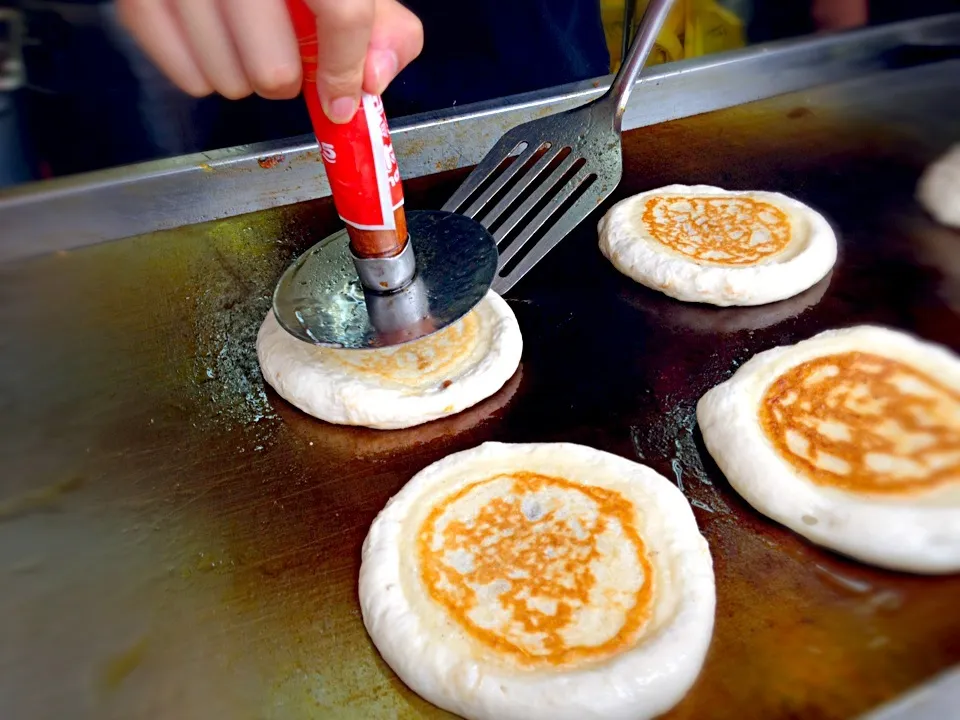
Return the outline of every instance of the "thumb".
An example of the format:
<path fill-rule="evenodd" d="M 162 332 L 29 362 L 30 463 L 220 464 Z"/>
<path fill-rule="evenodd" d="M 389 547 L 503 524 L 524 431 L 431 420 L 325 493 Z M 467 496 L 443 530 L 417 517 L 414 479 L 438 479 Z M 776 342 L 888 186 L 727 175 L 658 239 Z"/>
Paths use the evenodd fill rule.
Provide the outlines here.
<path fill-rule="evenodd" d="M 419 55 L 422 50 L 424 40 L 422 24 L 415 14 L 395 0 L 375 0 L 375 15 L 370 40 L 362 87 L 364 91 L 374 95 L 381 95 L 397 74 Z"/>

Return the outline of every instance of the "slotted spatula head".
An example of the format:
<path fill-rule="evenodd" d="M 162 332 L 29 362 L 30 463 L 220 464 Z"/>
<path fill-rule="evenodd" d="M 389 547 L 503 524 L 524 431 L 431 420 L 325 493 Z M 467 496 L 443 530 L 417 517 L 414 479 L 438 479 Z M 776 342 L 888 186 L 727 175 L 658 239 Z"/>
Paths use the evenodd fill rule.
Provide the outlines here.
<path fill-rule="evenodd" d="M 609 92 L 599 99 L 582 107 L 525 123 L 510 130 L 488 153 L 444 206 L 444 210 L 460 213 L 479 221 L 494 235 L 500 254 L 499 268 L 491 288 L 501 294 L 507 291 L 615 190 L 622 176 L 621 120 L 630 93 L 672 5 L 674 0 L 650 0 L 637 34 Z"/>
<path fill-rule="evenodd" d="M 612 109 L 609 104 L 592 103 L 584 107 L 529 122 L 510 130 L 491 150 L 446 204 L 443 209 L 466 215 L 480 222 L 494 235 L 500 254 L 500 262 L 492 288 L 503 295 L 553 247 L 595 209 L 618 185 L 622 172 L 621 136 L 615 129 Z"/>

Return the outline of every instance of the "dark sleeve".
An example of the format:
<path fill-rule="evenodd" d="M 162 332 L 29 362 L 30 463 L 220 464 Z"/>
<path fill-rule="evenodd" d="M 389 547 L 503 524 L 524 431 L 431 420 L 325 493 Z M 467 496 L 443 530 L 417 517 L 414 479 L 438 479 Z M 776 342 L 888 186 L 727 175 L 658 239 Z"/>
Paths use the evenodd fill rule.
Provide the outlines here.
<path fill-rule="evenodd" d="M 785 38 L 799 37 L 813 33 L 816 29 L 811 12 L 812 0 L 754 0 L 752 17 L 748 30 L 749 39 L 752 43 L 756 43 Z M 960 11 L 960 0 L 868 0 L 869 24 L 875 25 Z"/>
<path fill-rule="evenodd" d="M 554 86 L 605 75 L 609 72 L 609 57 L 602 25 L 598 0 L 481 0 L 477 2 L 459 3 L 454 0 L 408 0 L 407 4 L 424 22 L 425 44 L 422 56 L 401 74 L 385 96 L 388 112 L 399 115 L 460 105 Z"/>
<path fill-rule="evenodd" d="M 907 2 L 903 0 L 870 0 L 870 24 L 892 22 L 944 13 L 960 11 L 960 0 L 911 0 Z"/>
<path fill-rule="evenodd" d="M 812 33 L 815 29 L 811 13 L 811 0 L 756 0 L 753 4 L 753 10 L 748 29 L 748 38 L 751 43 L 760 43 L 780 39 L 800 36 Z"/>

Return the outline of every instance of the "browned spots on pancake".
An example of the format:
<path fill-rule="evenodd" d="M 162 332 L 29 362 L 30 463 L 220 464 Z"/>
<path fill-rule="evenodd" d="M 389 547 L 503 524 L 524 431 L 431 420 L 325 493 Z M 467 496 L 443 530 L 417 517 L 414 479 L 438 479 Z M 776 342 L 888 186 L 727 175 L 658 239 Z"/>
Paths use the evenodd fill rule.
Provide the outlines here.
<path fill-rule="evenodd" d="M 697 197 L 675 196 L 657 196 L 648 200 L 643 215 L 644 226 L 655 240 L 677 252 L 699 261 L 722 265 L 742 266 L 754 264 L 785 249 L 791 240 L 791 223 L 785 212 L 773 204 L 739 196 L 711 196 Z"/>
<path fill-rule="evenodd" d="M 907 364 L 874 353 L 850 352 L 817 358 L 786 371 L 767 389 L 759 410 L 761 426 L 782 457 L 814 483 L 855 491 L 881 493 L 905 493 L 960 481 L 960 394 Z"/>
<path fill-rule="evenodd" d="M 467 486 L 435 506 L 420 529 L 417 543 L 422 579 L 427 591 L 473 639 L 526 665 L 561 666 L 577 660 L 600 660 L 632 646 L 652 614 L 654 572 L 643 542 L 633 523 L 635 510 L 631 502 L 617 492 L 528 471 L 496 476 Z M 622 624 L 612 638 L 595 645 L 568 645 L 563 632 L 577 621 L 577 612 L 591 606 L 591 591 L 598 585 L 592 563 L 605 561 L 597 542 L 613 523 L 619 525 L 623 545 L 634 555 L 642 574 L 642 584 L 616 609 L 624 611 Z M 469 616 L 479 603 L 478 588 L 503 584 L 497 601 L 511 628 L 541 640 L 538 653 L 518 642 L 502 627 L 484 628 Z M 511 492 L 494 495 L 469 522 L 452 519 L 442 531 L 437 528 L 440 517 L 455 503 L 490 482 L 511 481 Z M 597 511 L 578 515 L 563 503 L 540 508 L 532 519 L 524 509 L 524 499 L 544 489 L 580 492 Z M 460 572 L 444 560 L 444 552 L 471 551 L 470 568 Z M 604 591 L 605 608 L 616 606 L 609 592 Z M 530 598 L 556 605 L 551 611 Z M 432 547 L 441 532 L 442 549 Z"/>
<path fill-rule="evenodd" d="M 413 387 L 434 383 L 439 384 L 456 375 L 465 361 L 469 359 L 479 339 L 480 321 L 476 311 L 468 314 L 459 321 L 423 339 L 401 345 L 373 350 L 347 351 L 338 350 L 328 351 L 329 356 L 352 371 L 363 375 L 372 376 Z"/>

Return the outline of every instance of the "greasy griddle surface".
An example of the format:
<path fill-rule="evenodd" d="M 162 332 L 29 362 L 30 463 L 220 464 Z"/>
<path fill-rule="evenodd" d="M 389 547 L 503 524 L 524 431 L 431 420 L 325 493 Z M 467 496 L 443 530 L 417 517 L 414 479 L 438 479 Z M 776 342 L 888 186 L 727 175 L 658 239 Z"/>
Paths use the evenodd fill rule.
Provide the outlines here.
<path fill-rule="evenodd" d="M 788 97 L 634 132 L 625 138 L 626 174 L 618 196 L 677 181 L 787 191 L 823 210 L 839 230 L 842 254 L 832 277 L 795 300 L 763 308 L 718 310 L 676 303 L 628 282 L 607 265 L 597 250 L 594 218 L 567 239 L 508 296 L 526 337 L 522 370 L 501 393 L 474 410 L 421 428 L 391 433 L 332 427 L 303 416 L 263 387 L 252 347 L 274 283 L 290 258 L 337 225 L 330 203 L 321 202 L 138 238 L 0 268 L 0 459 L 0 695 L 8 717 L 345 718 L 442 717 L 405 688 L 380 660 L 365 635 L 355 594 L 361 542 L 375 513 L 415 472 L 444 455 L 488 441 L 574 441 L 643 461 L 679 484 L 690 499 L 715 560 L 718 600 L 715 634 L 706 666 L 694 689 L 669 718 L 845 718 L 870 708 L 960 659 L 960 578 L 922 578 L 875 570 L 818 549 L 755 513 L 732 491 L 707 454 L 694 424 L 696 399 L 758 351 L 830 328 L 865 322 L 889 324 L 959 348 L 960 235 L 935 227 L 911 199 L 919 169 L 949 141 L 938 121 L 960 94 L 953 69 Z M 407 184 L 410 207 L 439 206 L 461 174 Z"/>

